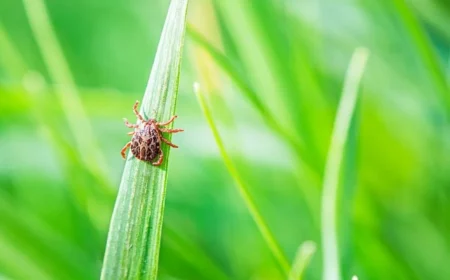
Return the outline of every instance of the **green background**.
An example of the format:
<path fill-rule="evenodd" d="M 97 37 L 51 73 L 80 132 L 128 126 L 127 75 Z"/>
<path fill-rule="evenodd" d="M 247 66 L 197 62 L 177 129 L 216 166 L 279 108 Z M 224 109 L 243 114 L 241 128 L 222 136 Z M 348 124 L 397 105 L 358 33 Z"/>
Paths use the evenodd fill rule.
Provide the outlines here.
<path fill-rule="evenodd" d="M 450 98 L 450 6 L 446 0 L 365 0 L 313 1 L 275 0 L 221 1 L 191 0 L 188 16 L 189 26 L 182 65 L 176 126 L 186 130 L 172 139 L 180 148 L 171 152 L 169 178 L 160 262 L 160 279 L 285 279 L 250 216 L 226 169 L 192 90 L 192 84 L 198 80 L 207 96 L 228 152 L 285 253 L 292 261 L 300 244 L 310 239 L 317 244 L 317 250 L 306 270 L 304 279 L 320 279 L 322 274 L 320 223 L 320 201 L 322 178 L 334 119 L 350 57 L 356 47 L 367 47 L 370 54 L 345 152 L 336 211 L 342 279 L 357 275 L 361 279 L 450 279 L 450 132 L 449 128 Z M 60 87 L 51 75 L 33 34 L 22 0 L 0 0 L 0 279 L 95 279 L 99 277 L 109 221 L 124 162 L 118 152 L 129 139 L 122 117 L 134 120 L 131 107 L 143 94 L 169 4 L 166 0 L 109 1 L 45 0 L 51 23 L 63 51 L 66 60 L 91 126 L 97 150 L 106 163 L 105 171 L 85 164 L 91 157 L 77 146 L 77 138 L 87 139 L 84 133 L 72 129 L 55 91 Z M 205 50 L 202 38 L 219 51 L 220 56 Z"/>

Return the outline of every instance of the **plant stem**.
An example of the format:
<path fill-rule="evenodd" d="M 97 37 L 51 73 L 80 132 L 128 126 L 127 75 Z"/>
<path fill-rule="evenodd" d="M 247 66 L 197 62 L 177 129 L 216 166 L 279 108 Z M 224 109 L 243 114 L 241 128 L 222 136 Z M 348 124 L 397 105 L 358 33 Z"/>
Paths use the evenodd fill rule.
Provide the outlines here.
<path fill-rule="evenodd" d="M 369 54 L 368 50 L 364 48 L 357 48 L 353 54 L 347 72 L 341 99 L 336 116 L 324 174 L 322 202 L 322 239 L 323 261 L 323 280 L 340 280 L 339 257 L 337 240 L 336 217 L 337 192 L 339 181 L 340 169 L 343 157 L 343 153 L 347 139 L 349 129 L 357 99 L 358 89 Z"/>
<path fill-rule="evenodd" d="M 269 248 L 272 252 L 280 267 L 285 275 L 288 275 L 290 270 L 290 266 L 286 257 L 282 251 L 273 234 L 270 230 L 266 222 L 259 211 L 247 186 L 243 181 L 239 173 L 227 152 L 211 114 L 210 110 L 200 90 L 199 85 L 197 83 L 193 86 L 201 108 L 209 125 L 226 167 L 234 180 L 237 188 L 258 228 Z"/>

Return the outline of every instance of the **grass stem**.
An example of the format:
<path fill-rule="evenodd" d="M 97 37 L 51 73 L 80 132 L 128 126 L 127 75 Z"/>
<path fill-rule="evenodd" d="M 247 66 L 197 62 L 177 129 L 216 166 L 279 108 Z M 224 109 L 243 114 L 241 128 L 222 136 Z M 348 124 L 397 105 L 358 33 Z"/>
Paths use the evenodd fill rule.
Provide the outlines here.
<path fill-rule="evenodd" d="M 358 89 L 365 67 L 369 54 L 368 50 L 364 48 L 359 48 L 354 51 L 347 72 L 341 99 L 338 107 L 333 130 L 324 173 L 321 217 L 322 225 L 323 274 L 323 280 L 340 280 L 339 258 L 337 240 L 336 217 L 337 193 L 339 182 L 340 172 L 344 149 L 347 141 L 347 138 L 357 99 Z"/>
<path fill-rule="evenodd" d="M 243 181 L 239 173 L 227 152 L 214 121 L 210 110 L 203 96 L 198 83 L 194 83 L 194 90 L 201 108 L 213 134 L 215 140 L 226 167 L 234 180 L 237 188 L 245 203 L 263 238 L 267 244 L 285 275 L 288 275 L 290 270 L 290 266 L 286 257 L 282 251 L 273 234 L 270 230 L 266 222 L 259 211 L 247 186 Z"/>

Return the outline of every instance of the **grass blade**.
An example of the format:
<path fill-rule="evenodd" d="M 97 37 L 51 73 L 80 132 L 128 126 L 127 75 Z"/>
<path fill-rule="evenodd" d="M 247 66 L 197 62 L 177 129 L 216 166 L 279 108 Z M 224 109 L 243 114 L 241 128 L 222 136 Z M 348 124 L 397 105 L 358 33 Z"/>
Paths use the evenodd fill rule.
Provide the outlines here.
<path fill-rule="evenodd" d="M 160 167 L 155 167 L 148 163 L 139 160 L 129 155 L 125 165 L 119 192 L 111 222 L 102 272 L 101 279 L 156 279 L 157 275 L 159 252 L 166 190 L 169 147 L 163 144 L 163 151 L 165 159 Z M 165 120 L 175 113 L 181 59 L 184 37 L 187 6 L 188 0 L 172 0 L 168 13 L 142 104 L 141 113 L 147 117 L 155 111 L 157 120 Z"/>
<path fill-rule="evenodd" d="M 194 84 L 194 89 L 199 103 L 212 132 L 226 167 L 234 180 L 238 190 L 242 197 L 251 215 L 263 237 L 269 248 L 272 252 L 283 272 L 288 276 L 290 269 L 290 267 L 286 257 L 282 251 L 272 232 L 270 230 L 266 222 L 263 218 L 254 201 L 254 200 L 247 187 L 244 183 L 239 173 L 225 149 L 225 147 L 217 128 L 212 118 L 212 115 L 208 106 L 200 90 L 199 84 Z"/>
<path fill-rule="evenodd" d="M 323 279 L 332 280 L 340 280 L 340 275 L 339 260 L 336 229 L 336 215 L 335 215 L 337 200 L 337 190 L 339 182 L 340 170 L 345 146 L 356 103 L 359 84 L 368 58 L 369 52 L 367 49 L 359 48 L 354 53 L 350 62 L 345 81 L 341 99 L 336 116 L 326 163 L 325 168 L 323 184 L 322 207 L 322 231 L 323 269 Z"/>
<path fill-rule="evenodd" d="M 313 171 L 317 172 L 320 165 L 315 158 L 310 156 L 303 140 L 298 138 L 290 130 L 283 127 L 280 124 L 262 101 L 255 91 L 241 75 L 230 59 L 218 49 L 211 44 L 208 40 L 193 27 L 188 25 L 187 31 L 190 38 L 200 47 L 209 53 L 218 66 L 222 69 L 239 89 L 245 98 L 253 105 L 265 122 L 272 130 L 280 135 L 293 149 L 300 161 L 308 164 Z"/>
<path fill-rule="evenodd" d="M 421 23 L 410 9 L 406 2 L 399 0 L 394 0 L 392 3 L 408 33 L 416 49 L 428 71 L 430 78 L 434 83 L 435 89 L 444 104 L 447 115 L 450 108 L 450 104 L 449 85 L 446 80 L 444 69 L 439 60 L 427 35 L 425 30 L 423 28 Z"/>
<path fill-rule="evenodd" d="M 65 113 L 69 127 L 77 144 L 78 151 L 86 166 L 104 182 L 105 187 L 111 185 L 107 175 L 107 167 L 106 162 L 96 142 L 92 128 L 87 115 L 85 111 L 69 67 L 61 47 L 54 32 L 43 0 L 23 0 L 25 9 L 29 22 L 37 43 L 49 72 L 51 78 L 55 85 L 55 90 L 63 111 Z M 109 189 L 105 189 L 104 192 L 109 195 L 113 191 Z"/>
<path fill-rule="evenodd" d="M 303 275 L 303 274 L 311 259 L 316 251 L 316 243 L 312 241 L 307 241 L 303 243 L 302 243 L 298 250 L 295 258 L 293 264 L 290 275 L 289 276 L 289 280 L 298 280 L 302 279 Z"/>

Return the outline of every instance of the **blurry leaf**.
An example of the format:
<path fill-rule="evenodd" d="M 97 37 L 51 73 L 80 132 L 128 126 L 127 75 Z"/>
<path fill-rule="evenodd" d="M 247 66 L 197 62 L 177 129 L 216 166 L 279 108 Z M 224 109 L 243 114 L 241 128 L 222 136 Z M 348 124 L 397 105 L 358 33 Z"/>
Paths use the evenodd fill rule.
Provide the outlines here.
<path fill-rule="evenodd" d="M 298 280 L 303 279 L 303 275 L 311 259 L 316 251 L 316 244 L 312 241 L 305 241 L 305 242 L 301 244 L 299 248 L 295 257 L 293 265 L 289 276 L 289 280 Z"/>
<path fill-rule="evenodd" d="M 162 144 L 162 150 L 165 158 L 162 165 L 157 167 L 133 157 L 131 152 L 126 161 L 118 195 L 110 226 L 101 279 L 156 279 L 157 277 L 160 242 L 167 181 L 167 171 L 169 155 L 169 146 Z M 167 16 L 166 21 L 159 45 L 142 104 L 141 113 L 146 117 L 150 116 L 155 110 L 157 120 L 167 120 L 175 113 L 183 42 L 184 38 L 186 16 L 188 0 L 172 0 Z M 166 138 L 170 140 L 170 135 Z"/>
<path fill-rule="evenodd" d="M 290 270 L 290 266 L 285 255 L 282 251 L 274 236 L 260 212 L 260 211 L 254 201 L 253 197 L 249 191 L 248 187 L 242 179 L 237 169 L 225 149 L 225 147 L 218 130 L 212 117 L 212 115 L 208 106 L 199 87 L 199 84 L 194 84 L 194 90 L 198 99 L 198 101 L 208 123 L 220 152 L 221 155 L 226 167 L 233 178 L 235 182 L 236 186 L 260 232 L 279 265 L 285 275 L 288 275 Z"/>
<path fill-rule="evenodd" d="M 411 9 L 404 0 L 394 0 L 392 2 L 398 14 L 409 34 L 413 43 L 412 45 L 416 48 L 421 57 L 425 66 L 430 74 L 430 78 L 432 79 L 435 91 L 439 94 L 441 100 L 444 104 L 446 109 L 447 117 L 448 119 L 450 112 L 450 90 L 444 70 L 443 66 L 437 56 L 423 28 L 411 10 Z"/>
<path fill-rule="evenodd" d="M 357 175 L 359 172 L 357 161 L 358 142 L 360 131 L 360 112 L 358 104 L 363 102 L 357 102 L 354 114 L 349 129 L 347 142 L 344 151 L 341 178 L 341 189 L 338 193 L 337 211 L 339 214 L 337 219 L 338 227 L 338 243 L 341 247 L 340 254 L 343 280 L 350 278 L 354 268 L 353 265 L 355 261 L 354 256 L 353 239 L 354 241 L 354 220 L 353 214 L 354 204 L 357 182 Z"/>
<path fill-rule="evenodd" d="M 101 187 L 105 187 L 104 191 L 106 195 L 112 194 L 113 190 L 106 187 L 111 186 L 109 178 L 107 175 L 107 164 L 97 144 L 87 115 L 84 108 L 70 70 L 56 36 L 51 25 L 49 17 L 45 6 L 43 0 L 23 0 L 27 15 L 36 40 L 51 77 L 55 85 L 55 90 L 63 111 L 67 118 L 69 127 L 77 144 L 78 151 L 86 166 L 95 174 L 104 181 L 104 184 L 100 184 Z"/>
<path fill-rule="evenodd" d="M 338 248 L 336 232 L 337 201 L 338 197 L 337 193 L 343 155 L 347 140 L 349 128 L 352 120 L 357 99 L 359 83 L 362 77 L 369 54 L 368 49 L 360 48 L 355 50 L 349 65 L 345 81 L 341 99 L 336 116 L 328 155 L 326 163 L 323 182 L 322 209 L 322 239 L 323 261 L 323 278 L 329 280 L 339 280 L 341 277 L 340 273 Z"/>
<path fill-rule="evenodd" d="M 184 238 L 178 233 L 176 231 L 165 225 L 164 241 L 176 255 L 183 257 L 185 261 L 197 269 L 197 271 L 207 279 L 222 280 L 230 279 L 230 277 L 225 274 L 197 245 L 190 242 Z"/>
<path fill-rule="evenodd" d="M 217 64 L 225 72 L 241 91 L 242 93 L 258 112 L 268 126 L 281 136 L 281 138 L 287 142 L 293 149 L 299 160 L 303 161 L 310 166 L 313 170 L 317 171 L 320 166 L 307 150 L 305 144 L 295 136 L 295 131 L 288 129 L 281 125 L 277 115 L 271 113 L 264 103 L 268 104 L 267 100 L 262 101 L 254 89 L 251 87 L 229 59 L 219 50 L 215 47 L 202 35 L 191 26 L 188 26 L 188 34 L 198 45 L 206 50 Z"/>
<path fill-rule="evenodd" d="M 40 267 L 44 269 L 45 273 L 59 279 L 66 279 L 69 277 L 74 277 L 80 279 L 94 279 L 97 272 L 96 263 L 94 259 L 90 258 L 81 248 L 69 241 L 66 237 L 61 235 L 40 221 L 38 217 L 29 212 L 24 209 L 20 209 L 12 203 L 8 199 L 4 192 L 0 192 L 0 237 L 7 239 L 18 248 L 36 264 Z M 26 266 L 26 260 L 22 263 Z"/>
<path fill-rule="evenodd" d="M 0 271 L 16 279 L 30 279 L 32 278 L 37 280 L 50 278 L 45 272 L 42 266 L 38 265 L 36 261 L 34 261 L 27 256 L 23 251 L 19 249 L 15 246 L 6 238 L 0 233 L 0 252 L 3 252 L 0 255 Z M 0 279 L 8 279 L 10 278 L 3 277 L 0 273 Z"/>

